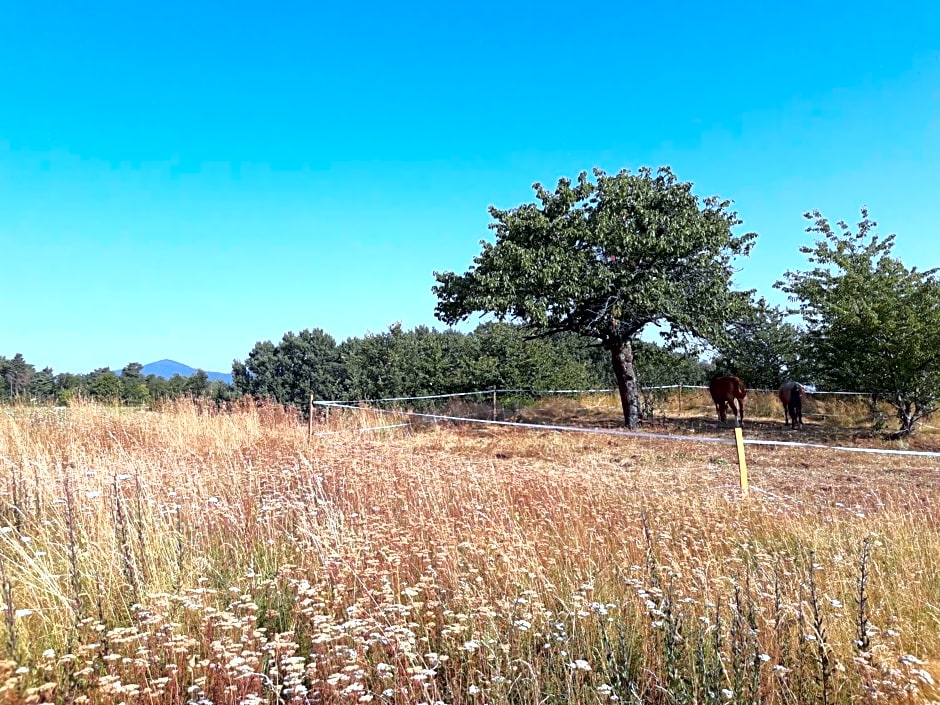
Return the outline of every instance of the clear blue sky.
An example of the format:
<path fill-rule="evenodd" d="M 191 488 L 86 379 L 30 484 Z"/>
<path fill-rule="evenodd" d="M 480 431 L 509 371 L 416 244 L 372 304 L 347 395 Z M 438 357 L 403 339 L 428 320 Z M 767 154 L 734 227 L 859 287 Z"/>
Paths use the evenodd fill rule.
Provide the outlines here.
<path fill-rule="evenodd" d="M 76 372 L 168 357 L 204 369 L 227 371 L 260 340 L 278 341 L 287 330 L 321 327 L 338 339 L 385 330 L 390 323 L 435 325 L 432 270 L 466 270 L 488 232 L 488 205 L 511 207 L 532 199 L 531 185 L 599 166 L 609 171 L 668 164 L 701 194 L 733 198 L 747 229 L 761 234 L 754 252 L 742 265 L 739 283 L 783 304 L 772 285 L 786 269 L 803 267 L 804 210 L 818 208 L 832 219 L 858 220 L 858 206 L 867 204 L 884 232 L 898 232 L 897 256 L 923 268 L 940 265 L 940 7 L 935 2 L 649 3 L 396 3 L 46 2 L 6 3 L 0 33 L 0 356 L 21 352 L 36 366 Z"/>

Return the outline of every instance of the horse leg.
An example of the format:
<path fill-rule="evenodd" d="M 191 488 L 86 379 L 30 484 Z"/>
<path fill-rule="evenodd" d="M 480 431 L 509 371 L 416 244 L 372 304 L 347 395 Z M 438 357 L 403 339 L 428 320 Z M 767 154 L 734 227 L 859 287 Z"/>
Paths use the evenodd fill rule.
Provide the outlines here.
<path fill-rule="evenodd" d="M 789 406 L 787 402 L 783 402 L 783 407 L 785 418 L 785 426 L 789 425 L 790 424 L 789 415 L 788 410 L 789 412 Z"/>

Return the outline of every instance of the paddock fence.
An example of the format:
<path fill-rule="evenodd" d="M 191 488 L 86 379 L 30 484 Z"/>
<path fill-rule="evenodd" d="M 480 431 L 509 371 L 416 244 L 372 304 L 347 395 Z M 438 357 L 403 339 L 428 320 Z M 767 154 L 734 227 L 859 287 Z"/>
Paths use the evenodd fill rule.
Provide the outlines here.
<path fill-rule="evenodd" d="M 333 403 L 390 410 L 399 410 L 503 421 L 561 421 L 575 418 L 596 425 L 611 427 L 621 423 L 622 415 L 618 391 L 612 388 L 576 389 L 498 388 L 476 391 L 391 397 L 325 400 Z M 874 429 L 883 428 L 894 417 L 891 408 L 885 404 L 872 404 L 870 395 L 858 392 L 817 390 L 806 394 L 803 415 L 806 420 L 814 419 L 832 426 L 846 428 L 868 427 Z M 642 387 L 639 401 L 641 418 L 646 421 L 713 417 L 715 410 L 706 385 L 669 384 Z M 745 404 L 746 416 L 751 419 L 783 420 L 783 411 L 775 389 L 749 389 Z"/>
<path fill-rule="evenodd" d="M 862 447 L 778 439 L 744 438 L 737 442 L 731 435 L 714 436 L 623 430 L 617 389 L 514 389 L 510 388 L 454 393 L 370 399 L 332 400 L 310 400 L 311 435 L 313 431 L 314 409 L 377 412 L 396 423 L 356 429 L 365 432 L 431 423 L 478 424 L 532 429 L 707 443 L 817 448 L 843 452 L 930 457 L 940 458 L 940 452 L 916 450 Z M 888 412 L 869 403 L 869 395 L 857 392 L 816 390 L 808 394 L 803 416 L 877 424 L 879 416 Z M 715 410 L 706 386 L 677 384 L 643 387 L 643 394 L 656 400 L 651 419 L 703 416 L 714 417 Z M 773 389 L 750 389 L 748 393 L 748 405 L 753 419 L 755 407 L 759 418 L 767 417 L 782 424 L 782 408 Z M 554 423 L 543 413 L 560 411 L 575 413 L 580 421 L 592 421 L 591 412 L 600 411 L 601 424 Z M 565 400 L 547 403 L 553 397 Z M 715 429 L 719 434 L 729 429 Z"/>

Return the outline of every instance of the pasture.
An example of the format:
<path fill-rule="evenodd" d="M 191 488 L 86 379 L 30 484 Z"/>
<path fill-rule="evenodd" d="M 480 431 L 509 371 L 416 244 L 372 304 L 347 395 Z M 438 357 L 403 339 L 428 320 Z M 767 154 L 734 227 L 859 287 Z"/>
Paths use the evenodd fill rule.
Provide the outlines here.
<path fill-rule="evenodd" d="M 183 403 L 155 412 L 120 413 L 90 405 L 59 412 L 26 408 L 0 412 L 3 515 L 0 521 L 0 702 L 147 703 L 771 703 L 926 702 L 940 700 L 940 519 L 937 459 L 767 446 L 748 447 L 752 494 L 740 498 L 733 445 L 494 427 L 423 423 L 409 428 L 361 433 L 357 430 L 399 420 L 380 411 L 334 411 L 309 440 L 306 425 L 278 408 L 248 406 L 220 415 Z M 707 396 L 701 414 L 687 401 L 648 426 L 713 435 L 720 431 Z M 605 400 L 570 399 L 514 413 L 555 420 L 607 412 Z M 745 432 L 791 438 L 778 407 L 765 416 L 755 401 L 745 413 Z M 837 437 L 877 445 L 877 437 L 815 419 L 809 400 L 805 438 Z"/>

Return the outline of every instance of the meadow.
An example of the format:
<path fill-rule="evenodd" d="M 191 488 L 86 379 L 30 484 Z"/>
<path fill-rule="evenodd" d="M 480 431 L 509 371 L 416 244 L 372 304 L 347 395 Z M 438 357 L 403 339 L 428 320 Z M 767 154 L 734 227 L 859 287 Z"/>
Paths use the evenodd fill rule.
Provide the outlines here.
<path fill-rule="evenodd" d="M 748 446 L 751 492 L 741 497 L 733 445 L 427 422 L 404 428 L 358 432 L 399 419 L 378 411 L 333 411 L 308 434 L 306 424 L 278 407 L 245 405 L 224 414 L 183 401 L 155 412 L 121 411 L 85 404 L 62 410 L 24 407 L 0 410 L 0 593 L 0 702 L 137 703 L 771 703 L 940 702 L 940 534 L 937 459 L 772 446 Z M 659 427 L 730 435 L 687 401 L 663 414 Z M 610 413 L 608 402 L 581 400 L 551 403 L 540 412 L 557 420 Z M 755 405 L 751 433 L 793 438 L 774 415 Z M 809 425 L 805 438 L 826 438 L 832 411 Z M 875 436 L 845 431 L 846 439 L 877 446 Z M 840 418 L 866 414 L 846 408 Z"/>

